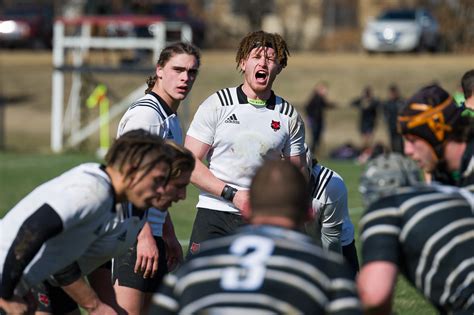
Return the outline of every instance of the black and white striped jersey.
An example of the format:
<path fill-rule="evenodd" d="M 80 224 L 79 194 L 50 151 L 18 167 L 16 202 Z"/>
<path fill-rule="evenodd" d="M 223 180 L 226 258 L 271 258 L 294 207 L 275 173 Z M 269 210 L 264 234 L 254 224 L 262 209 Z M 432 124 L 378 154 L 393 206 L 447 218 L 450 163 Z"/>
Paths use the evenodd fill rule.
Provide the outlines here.
<path fill-rule="evenodd" d="M 276 314 L 362 314 L 354 280 L 342 257 L 338 254 L 327 252 L 313 243 L 310 237 L 294 231 L 272 226 L 246 226 L 235 235 L 208 241 L 202 244 L 200 252 L 181 267 L 176 273 L 167 276 L 161 289 L 153 298 L 154 314 Z"/>
<path fill-rule="evenodd" d="M 363 265 L 375 261 L 386 261 L 396 264 L 409 281 L 435 306 L 444 312 L 468 309 L 471 315 L 474 311 L 474 198 L 473 191 L 447 186 L 420 186 L 402 188 L 395 194 L 380 199 L 372 204 L 363 216 L 360 222 L 363 260 Z"/>
<path fill-rule="evenodd" d="M 183 144 L 183 137 L 179 117 L 169 107 L 163 99 L 157 93 L 150 92 L 133 103 L 128 109 L 122 118 L 119 124 L 117 137 L 131 130 L 142 129 L 154 134 L 158 135 L 164 139 L 169 139 L 181 145 Z M 150 224 L 154 236 L 162 236 L 162 230 L 167 214 L 167 209 L 158 209 L 150 208 L 147 215 L 147 220 Z M 131 209 L 129 215 L 132 215 Z"/>
<path fill-rule="evenodd" d="M 321 227 L 333 227 L 342 224 L 342 230 L 339 237 L 342 246 L 346 246 L 352 243 L 354 239 L 354 227 L 349 215 L 348 204 L 347 188 L 342 177 L 334 171 L 320 164 L 317 164 L 313 166 L 310 178 L 312 201 L 312 207 L 315 214 L 315 227 L 316 239 L 321 239 Z M 323 243 L 323 247 L 328 247 L 328 245 Z"/>
<path fill-rule="evenodd" d="M 301 155 L 305 154 L 304 143 L 304 134 L 305 130 L 303 121 L 294 107 L 282 98 L 273 93 L 264 105 L 252 105 L 240 86 L 220 90 L 208 97 L 199 107 L 188 130 L 187 135 L 211 146 L 207 157 L 209 168 L 213 175 L 233 187 L 239 189 L 248 189 L 256 170 L 264 160 Z M 230 202 L 214 195 L 201 191 L 197 207 L 238 213 L 238 209 Z"/>

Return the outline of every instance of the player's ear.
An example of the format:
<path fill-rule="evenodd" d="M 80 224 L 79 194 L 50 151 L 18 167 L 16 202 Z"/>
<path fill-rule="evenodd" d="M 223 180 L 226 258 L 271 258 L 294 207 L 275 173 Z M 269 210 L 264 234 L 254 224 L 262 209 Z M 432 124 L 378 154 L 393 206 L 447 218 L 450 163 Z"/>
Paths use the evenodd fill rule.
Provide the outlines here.
<path fill-rule="evenodd" d="M 156 68 L 156 74 L 157 78 L 162 79 L 163 77 L 163 66 L 162 68 L 159 64 Z"/>
<path fill-rule="evenodd" d="M 245 72 L 246 60 L 244 59 L 243 58 L 240 62 L 240 70 L 243 72 Z"/>

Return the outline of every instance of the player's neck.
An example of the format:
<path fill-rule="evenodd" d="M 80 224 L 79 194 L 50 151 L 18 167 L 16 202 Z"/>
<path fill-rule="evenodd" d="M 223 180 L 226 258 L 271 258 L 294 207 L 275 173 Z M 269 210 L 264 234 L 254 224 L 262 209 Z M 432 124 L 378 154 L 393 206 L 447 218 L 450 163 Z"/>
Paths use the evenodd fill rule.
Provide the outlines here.
<path fill-rule="evenodd" d="M 461 160 L 467 145 L 465 142 L 464 142 L 447 141 L 447 142 L 444 149 L 444 153 L 447 166 L 450 171 L 456 171 L 460 170 L 461 166 Z"/>
<path fill-rule="evenodd" d="M 251 224 L 256 225 L 270 225 L 282 227 L 290 229 L 294 229 L 296 226 L 294 222 L 288 218 L 285 217 L 275 216 L 258 215 L 251 218 Z"/>
<path fill-rule="evenodd" d="M 116 202 L 121 202 L 126 200 L 126 196 L 125 192 L 126 188 L 125 182 L 123 176 L 120 172 L 113 168 L 109 166 L 107 166 L 105 170 L 105 171 L 108 175 L 111 181 L 111 184 L 113 188 L 114 189 Z"/>
<path fill-rule="evenodd" d="M 269 88 L 263 91 L 256 91 L 246 82 L 244 82 L 242 86 L 242 90 L 247 97 L 248 99 L 261 100 L 265 100 L 265 101 L 269 99 L 271 95 L 271 88 Z"/>
<path fill-rule="evenodd" d="M 159 96 L 166 104 L 162 104 L 163 106 L 167 106 L 176 114 L 181 101 L 173 98 L 167 93 L 163 90 L 161 89 L 155 84 L 154 88 L 152 90 L 155 94 Z"/>

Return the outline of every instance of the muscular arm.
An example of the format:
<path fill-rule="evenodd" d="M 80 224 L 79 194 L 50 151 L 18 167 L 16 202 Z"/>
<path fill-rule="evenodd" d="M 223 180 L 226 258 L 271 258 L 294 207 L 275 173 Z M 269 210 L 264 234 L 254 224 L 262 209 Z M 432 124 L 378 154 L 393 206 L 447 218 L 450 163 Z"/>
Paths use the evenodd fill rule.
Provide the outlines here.
<path fill-rule="evenodd" d="M 286 160 L 288 160 L 297 166 L 301 171 L 307 180 L 309 181 L 309 175 L 307 169 L 306 155 L 304 152 L 304 154 L 296 156 L 285 157 Z"/>
<path fill-rule="evenodd" d="M 173 271 L 183 260 L 183 253 L 181 245 L 178 240 L 175 233 L 174 226 L 171 219 L 170 213 L 168 211 L 163 228 L 163 239 L 166 245 L 167 257 L 168 270 Z"/>
<path fill-rule="evenodd" d="M 63 224 L 61 219 L 54 209 L 47 204 L 44 204 L 39 208 L 23 223 L 18 232 L 14 241 L 9 249 L 6 257 L 2 274 L 2 282 L 0 288 L 0 298 L 8 299 L 12 297 L 14 290 L 26 267 L 47 240 L 61 233 L 63 229 Z"/>
<path fill-rule="evenodd" d="M 396 265 L 392 263 L 383 261 L 374 261 L 363 266 L 357 279 L 357 285 L 362 303 L 364 308 L 365 314 L 391 314 L 392 299 L 394 291 L 394 287 L 396 282 L 398 269 Z"/>
<path fill-rule="evenodd" d="M 196 139 L 188 135 L 185 140 L 185 147 L 191 151 L 195 155 L 196 165 L 191 177 L 191 182 L 200 189 L 217 196 L 220 196 L 223 189 L 226 183 L 219 179 L 206 167 L 202 161 L 210 149 L 211 146 Z M 244 211 L 247 206 L 248 200 L 248 191 L 239 190 L 235 196 L 233 202 L 236 207 Z"/>

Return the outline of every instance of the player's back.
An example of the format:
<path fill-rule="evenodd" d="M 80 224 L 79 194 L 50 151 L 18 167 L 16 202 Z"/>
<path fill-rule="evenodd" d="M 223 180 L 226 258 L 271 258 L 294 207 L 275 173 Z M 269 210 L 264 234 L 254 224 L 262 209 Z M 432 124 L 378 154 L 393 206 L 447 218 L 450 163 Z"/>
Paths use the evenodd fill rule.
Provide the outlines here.
<path fill-rule="evenodd" d="M 354 281 L 350 276 L 350 272 L 342 257 L 336 254 L 326 252 L 314 244 L 308 236 L 289 230 L 272 226 L 247 226 L 235 235 L 209 241 L 202 244 L 200 252 L 179 269 L 175 275 L 169 275 L 165 280 L 165 287 L 153 298 L 157 313 L 161 314 L 166 312 L 183 314 L 200 313 L 231 314 L 276 313 L 280 314 L 361 314 Z"/>
<path fill-rule="evenodd" d="M 460 190 L 454 187 L 444 186 L 421 186 L 412 188 L 401 188 L 397 193 L 379 200 L 370 206 L 360 222 L 361 226 L 361 237 L 364 260 L 368 261 L 379 260 L 387 260 L 399 265 L 401 270 L 411 283 L 419 289 L 435 306 L 445 310 L 459 310 L 466 307 L 474 310 L 474 285 L 472 279 L 474 272 L 473 258 L 474 240 L 474 195 L 467 190 Z"/>

